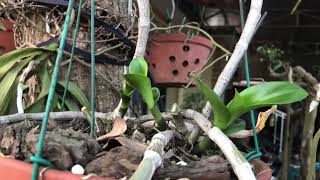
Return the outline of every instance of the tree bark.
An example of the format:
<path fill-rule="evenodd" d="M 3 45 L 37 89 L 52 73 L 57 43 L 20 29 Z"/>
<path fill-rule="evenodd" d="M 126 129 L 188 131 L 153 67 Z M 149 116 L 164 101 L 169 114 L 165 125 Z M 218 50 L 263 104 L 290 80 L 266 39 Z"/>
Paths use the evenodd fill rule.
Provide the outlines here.
<path fill-rule="evenodd" d="M 95 99 L 95 103 L 96 111 L 103 112 L 108 112 L 112 111 L 117 105 L 119 103 L 120 97 L 118 93 L 114 91 L 110 84 L 105 81 L 100 77 L 96 75 L 96 84 L 95 93 L 96 95 Z M 97 6 L 102 8 L 108 6 L 113 8 L 116 15 L 120 15 L 117 18 L 121 24 L 128 28 L 129 25 L 128 20 L 128 0 L 100 0 L 95 2 Z M 90 95 L 90 69 L 78 63 L 74 63 L 72 81 L 78 84 L 80 88 L 84 91 L 88 98 Z M 106 79 L 109 79 L 119 90 L 122 86 L 123 67 L 121 66 L 106 64 L 96 63 L 96 69 L 104 74 Z M 83 31 L 79 33 L 78 41 L 90 40 L 90 36 L 88 31 Z M 84 49 L 89 49 L 89 43 L 79 43 L 78 46 Z M 107 45 L 104 43 L 99 43 L 95 45 L 97 49 Z"/>

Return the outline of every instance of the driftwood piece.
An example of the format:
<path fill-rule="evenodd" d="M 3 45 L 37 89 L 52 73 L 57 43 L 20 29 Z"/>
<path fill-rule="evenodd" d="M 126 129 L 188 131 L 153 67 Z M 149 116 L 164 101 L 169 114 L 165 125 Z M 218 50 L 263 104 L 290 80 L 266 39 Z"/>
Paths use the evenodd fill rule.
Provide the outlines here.
<path fill-rule="evenodd" d="M 96 140 L 90 137 L 89 134 L 85 134 L 78 131 L 74 131 L 70 129 L 62 130 L 64 129 L 55 128 L 54 130 L 46 133 L 46 134 L 43 152 L 43 158 L 45 158 L 54 164 L 56 168 L 61 169 L 70 169 L 73 165 L 77 164 L 84 165 L 94 158 L 101 150 L 99 145 Z M 31 130 L 27 135 L 25 140 L 28 146 L 30 152 L 28 152 L 25 156 L 35 153 L 39 134 L 36 130 Z"/>
<path fill-rule="evenodd" d="M 164 179 L 168 178 L 173 179 L 187 178 L 195 180 L 229 180 L 230 178 L 230 174 L 228 170 L 227 162 L 223 161 L 225 160 L 219 156 L 212 156 L 208 158 L 198 161 L 193 162 L 185 166 L 171 165 L 167 167 L 158 169 L 153 177 L 153 179 Z"/>
<path fill-rule="evenodd" d="M 62 169 L 70 169 L 73 165 L 78 164 L 84 165 L 93 159 L 100 151 L 100 147 L 96 140 L 92 138 L 87 134 L 69 129 L 64 130 L 57 127 L 54 127 L 58 124 L 52 124 L 52 121 L 48 126 L 48 130 L 46 135 L 43 152 L 43 158 L 47 159 L 55 165 L 55 168 Z M 3 136 L 1 140 L 1 152 L 19 159 L 24 160 L 29 159 L 29 156 L 35 153 L 38 140 L 39 131 L 37 127 L 35 127 L 39 125 L 39 122 L 31 121 L 23 121 L 23 122 L 10 125 L 2 128 L 1 135 Z"/>
<path fill-rule="evenodd" d="M 310 97 L 305 103 L 305 108 L 304 106 L 305 111 L 304 116 L 302 136 L 301 149 L 301 176 L 304 177 L 309 173 L 311 164 L 310 165 L 311 151 L 311 141 L 313 137 L 314 125 L 316 117 L 317 111 L 309 112 L 309 107 L 310 101 Z M 291 82 L 299 85 L 303 84 L 305 89 L 314 97 L 318 89 L 318 82 L 316 78 L 312 76 L 312 74 L 306 71 L 303 67 L 299 66 L 291 67 L 287 64 L 283 67 L 285 68 L 285 72 L 281 73 L 276 73 L 272 70 L 271 66 L 268 67 L 271 76 L 282 80 L 287 80 Z M 292 144 L 292 134 L 290 129 L 293 117 L 294 117 L 299 113 L 301 113 L 301 110 L 293 110 L 291 106 L 287 105 L 287 114 L 288 114 L 285 127 L 285 140 L 283 156 L 282 175 L 282 179 L 287 179 L 288 174 L 287 174 L 290 162 L 291 153 L 290 151 Z"/>
<path fill-rule="evenodd" d="M 25 154 L 27 154 L 23 151 L 28 150 L 27 145 L 25 141 L 25 137 L 30 130 L 34 127 L 40 123 L 32 121 L 25 121 L 18 123 L 7 126 L 2 126 L 1 129 L 0 134 L 1 138 L 1 146 L 0 144 L 1 152 L 7 155 L 12 156 L 18 159 L 26 159 Z"/>
<path fill-rule="evenodd" d="M 98 176 L 111 177 L 117 178 L 130 177 L 134 172 L 138 166 L 143 157 L 143 153 L 135 151 L 132 149 L 128 148 L 124 146 L 120 146 L 112 149 L 104 154 L 104 155 L 90 162 L 86 165 L 85 169 L 87 173 L 94 173 L 98 175 Z"/>

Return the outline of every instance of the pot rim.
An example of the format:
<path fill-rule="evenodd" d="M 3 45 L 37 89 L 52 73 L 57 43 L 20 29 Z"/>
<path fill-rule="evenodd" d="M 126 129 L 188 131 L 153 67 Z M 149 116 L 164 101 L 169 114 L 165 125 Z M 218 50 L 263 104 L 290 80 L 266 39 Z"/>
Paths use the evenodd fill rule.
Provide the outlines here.
<path fill-rule="evenodd" d="M 32 171 L 33 165 L 29 163 L 9 157 L 0 157 L 0 179 L 13 180 L 30 180 L 32 173 Z M 69 171 L 63 171 L 54 169 L 42 168 L 39 172 L 39 176 L 41 179 L 50 180 L 75 180 L 84 179 L 85 175 L 77 175 L 73 174 Z M 115 180 L 112 178 L 108 178 L 96 176 L 92 176 L 89 180 Z"/>

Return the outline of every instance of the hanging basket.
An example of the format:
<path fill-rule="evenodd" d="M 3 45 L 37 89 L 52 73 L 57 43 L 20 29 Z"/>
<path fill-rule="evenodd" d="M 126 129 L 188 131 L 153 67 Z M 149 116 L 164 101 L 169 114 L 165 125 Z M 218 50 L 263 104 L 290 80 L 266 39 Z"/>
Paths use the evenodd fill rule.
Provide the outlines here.
<path fill-rule="evenodd" d="M 148 45 L 146 55 L 149 66 L 150 73 L 153 80 L 156 84 L 162 85 L 177 86 L 186 84 L 190 82 L 189 73 L 198 69 L 202 67 L 206 64 L 208 57 L 212 49 L 212 44 L 210 40 L 204 37 L 200 36 L 195 36 L 188 40 L 188 36 L 184 34 L 174 34 L 162 33 L 160 34 L 154 34 L 150 36 L 150 41 Z"/>
<path fill-rule="evenodd" d="M 12 24 L 9 20 L 1 19 L 0 18 L 0 23 L 3 24 L 6 29 L 7 30 L 0 30 L 0 55 L 7 53 L 16 49 L 14 41 L 13 22 Z"/>

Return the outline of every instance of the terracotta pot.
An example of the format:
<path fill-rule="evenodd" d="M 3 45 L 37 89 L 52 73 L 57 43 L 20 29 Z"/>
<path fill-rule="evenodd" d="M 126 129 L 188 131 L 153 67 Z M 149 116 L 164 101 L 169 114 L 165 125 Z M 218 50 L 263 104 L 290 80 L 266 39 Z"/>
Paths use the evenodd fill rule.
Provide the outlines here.
<path fill-rule="evenodd" d="M 31 180 L 32 170 L 33 165 L 26 162 L 25 162 L 6 157 L 1 157 L 0 160 L 0 179 L 11 180 Z M 46 169 L 43 174 L 42 179 L 47 180 L 77 180 L 82 179 L 80 178 L 84 176 L 76 175 L 75 175 L 70 172 L 66 171 L 62 171 L 51 169 Z M 89 179 L 92 180 L 114 180 L 111 178 L 105 178 L 93 176 Z"/>
<path fill-rule="evenodd" d="M 29 180 L 31 179 L 32 171 L 32 164 L 31 164 L 11 158 L 7 157 L 1 157 L 0 160 L 0 179 L 11 180 Z M 51 180 L 77 180 L 82 179 L 80 178 L 84 176 L 76 175 L 75 175 L 67 171 L 62 171 L 51 169 L 46 169 L 42 174 L 42 178 L 40 179 Z M 263 161 L 256 159 L 251 161 L 252 166 L 253 165 L 257 180 L 270 180 L 272 176 L 272 171 L 267 164 L 266 165 Z M 89 180 L 115 180 L 111 178 L 104 178 L 95 176 L 91 176 Z"/>
<path fill-rule="evenodd" d="M 0 18 L 0 23 L 1 23 L 5 26 L 6 30 L 7 31 L 4 31 L 0 30 L 0 55 L 1 55 L 14 50 L 16 49 L 14 41 L 13 23 L 12 23 L 8 20 L 1 20 Z"/>
<path fill-rule="evenodd" d="M 146 58 L 148 62 L 151 75 L 152 78 L 156 84 L 177 85 L 187 84 L 190 80 L 188 76 L 189 73 L 202 67 L 206 64 L 207 60 L 212 48 L 212 44 L 210 40 L 204 37 L 200 36 L 195 36 L 189 41 L 187 35 L 181 34 L 164 34 L 154 34 L 150 36 L 150 41 L 147 48 Z"/>

